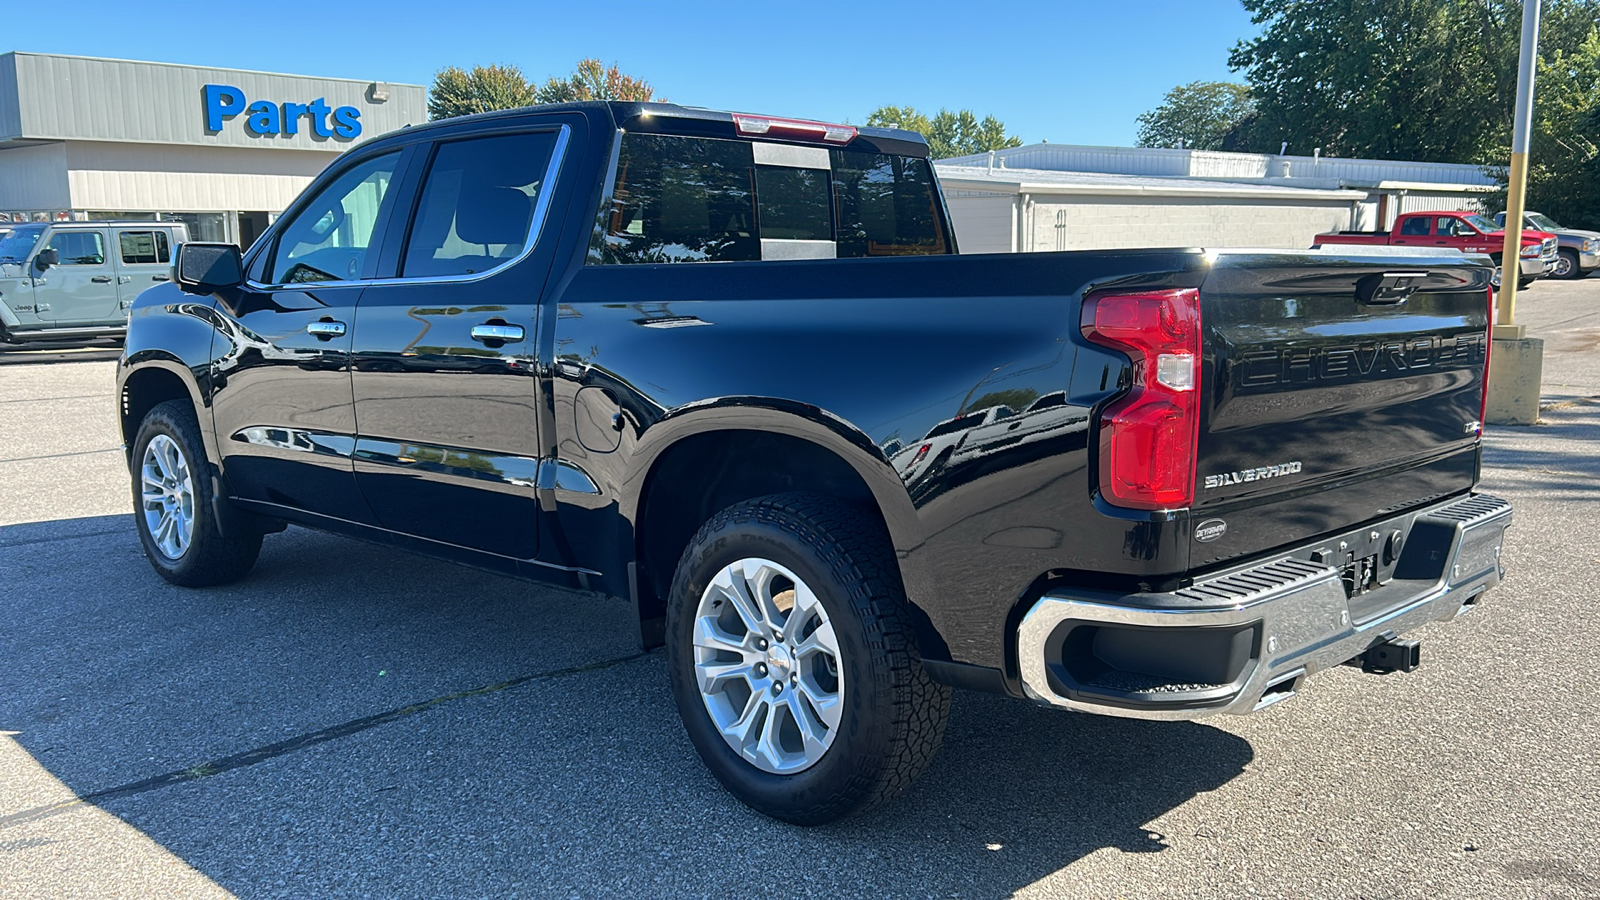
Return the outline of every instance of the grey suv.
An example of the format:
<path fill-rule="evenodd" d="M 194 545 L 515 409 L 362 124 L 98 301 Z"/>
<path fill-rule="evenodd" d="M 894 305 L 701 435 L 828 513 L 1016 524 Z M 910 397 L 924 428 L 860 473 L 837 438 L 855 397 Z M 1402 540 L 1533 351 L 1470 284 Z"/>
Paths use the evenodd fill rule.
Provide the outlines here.
<path fill-rule="evenodd" d="M 182 222 L 55 222 L 16 224 L 0 240 L 0 341 L 15 342 L 122 335 L 126 331 L 129 306 L 137 295 L 154 284 L 168 280 L 175 248 L 189 238 Z"/>

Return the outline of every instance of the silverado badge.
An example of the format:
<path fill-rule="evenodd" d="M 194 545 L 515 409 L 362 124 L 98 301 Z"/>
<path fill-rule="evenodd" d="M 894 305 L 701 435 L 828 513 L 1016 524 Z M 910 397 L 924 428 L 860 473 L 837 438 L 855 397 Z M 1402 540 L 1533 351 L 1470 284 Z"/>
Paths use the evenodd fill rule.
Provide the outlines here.
<path fill-rule="evenodd" d="M 1302 470 L 1302 464 L 1299 460 L 1291 462 L 1205 476 L 1203 483 L 1204 489 L 1212 489 L 1224 486 L 1268 479 L 1298 473 Z"/>

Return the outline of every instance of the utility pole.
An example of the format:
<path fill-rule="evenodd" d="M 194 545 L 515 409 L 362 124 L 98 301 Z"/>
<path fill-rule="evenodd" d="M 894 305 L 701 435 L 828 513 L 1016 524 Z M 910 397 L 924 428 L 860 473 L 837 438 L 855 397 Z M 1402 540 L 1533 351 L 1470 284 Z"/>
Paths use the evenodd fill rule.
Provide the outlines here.
<path fill-rule="evenodd" d="M 1501 283 L 1495 309 L 1497 322 L 1492 331 L 1492 349 L 1487 420 L 1495 424 L 1537 424 L 1540 392 L 1542 377 L 1542 340 L 1525 336 L 1525 327 L 1515 324 L 1515 305 L 1520 266 L 1529 143 L 1531 128 L 1539 23 L 1542 0 L 1523 0 L 1523 17 L 1504 237 L 1501 259 Z"/>
<path fill-rule="evenodd" d="M 1528 149 L 1531 125 L 1539 24 L 1542 0 L 1524 0 L 1518 80 L 1515 107 L 1502 261 L 1502 280 L 1497 303 L 1498 321 L 1501 326 L 1515 327 L 1514 316 L 1524 215 Z"/>

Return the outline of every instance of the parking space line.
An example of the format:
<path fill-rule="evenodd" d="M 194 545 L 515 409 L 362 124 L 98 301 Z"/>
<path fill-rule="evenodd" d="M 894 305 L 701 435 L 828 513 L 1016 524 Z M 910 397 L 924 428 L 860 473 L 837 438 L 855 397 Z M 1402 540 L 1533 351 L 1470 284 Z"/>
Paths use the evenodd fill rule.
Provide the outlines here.
<path fill-rule="evenodd" d="M 105 392 L 87 395 L 74 395 L 51 397 L 25 398 L 0 399 L 0 404 L 15 403 L 45 402 L 82 399 L 108 399 L 109 395 Z"/>
<path fill-rule="evenodd" d="M 0 550 L 16 547 L 71 540 L 84 539 L 110 535 L 118 535 L 130 533 L 128 528 L 120 528 L 60 535 L 59 536 L 15 541 L 6 541 L 0 538 Z M 0 535 L 3 535 L 6 528 L 18 527 L 14 525 L 0 525 Z M 33 523 L 18 523 L 22 524 L 35 524 Z"/>
<path fill-rule="evenodd" d="M 93 450 L 78 451 L 27 457 L 0 459 L 0 463 L 43 460 L 121 451 L 121 447 L 112 447 Z"/>
<path fill-rule="evenodd" d="M 114 787 L 77 796 L 72 799 L 26 810 L 0 818 L 0 829 L 48 818 L 75 808 L 82 804 L 136 795 L 250 766 L 313 746 L 353 735 L 366 730 L 406 718 L 450 702 L 493 694 L 527 684 L 607 669 L 650 656 L 648 651 L 590 663 L 522 676 L 505 681 L 441 696 L 296 736 L 279 742 L 197 765 Z"/>

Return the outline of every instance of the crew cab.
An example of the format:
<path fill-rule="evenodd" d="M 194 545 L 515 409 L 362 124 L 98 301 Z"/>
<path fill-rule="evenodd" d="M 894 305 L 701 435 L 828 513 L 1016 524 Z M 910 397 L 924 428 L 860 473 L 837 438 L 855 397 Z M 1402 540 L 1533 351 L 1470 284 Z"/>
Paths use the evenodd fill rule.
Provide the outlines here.
<path fill-rule="evenodd" d="M 1293 697 L 1316 671 L 1348 663 L 1376 672 L 1409 671 L 1421 658 L 1412 630 L 1471 610 L 1498 581 L 1508 504 L 1478 491 L 1491 274 L 1485 258 L 1427 247 L 1238 252 L 1168 249 L 959 256 L 924 141 L 914 133 L 641 103 L 579 103 L 469 116 L 406 129 L 348 151 L 250 249 L 190 242 L 178 252 L 172 282 L 137 299 L 117 377 L 139 539 L 157 574 L 195 588 L 246 577 L 267 535 L 292 524 L 376 541 L 519 577 L 628 598 L 643 646 L 660 648 L 685 732 L 717 779 L 751 807 L 793 823 L 822 823 L 883 802 L 924 770 L 942 738 L 952 686 L 987 691 L 1075 711 L 1163 720 L 1253 711 Z"/>
<path fill-rule="evenodd" d="M 16 224 L 0 238 L 0 343 L 121 336 L 125 332 L 129 308 L 138 295 L 153 284 L 169 280 L 173 249 L 188 239 L 186 224 L 178 222 L 71 221 Z"/>
<path fill-rule="evenodd" d="M 1316 235 L 1313 247 L 1346 244 L 1370 244 L 1400 246 L 1452 248 L 1464 253 L 1489 255 L 1498 267 L 1503 249 L 1504 233 L 1502 227 L 1478 214 L 1456 211 L 1404 213 L 1398 216 L 1391 232 L 1343 231 Z M 1555 234 L 1529 230 L 1522 233 L 1519 261 L 1519 286 L 1524 287 L 1553 271 L 1558 260 L 1558 248 Z"/>
<path fill-rule="evenodd" d="M 1578 229 L 1566 228 L 1547 216 L 1535 211 L 1528 211 L 1524 217 L 1524 229 L 1554 234 L 1558 242 L 1558 257 L 1549 275 L 1559 279 L 1577 279 L 1586 277 L 1600 267 L 1600 232 Z M 1505 220 L 1505 212 L 1495 214 L 1495 222 L 1503 229 Z"/>

